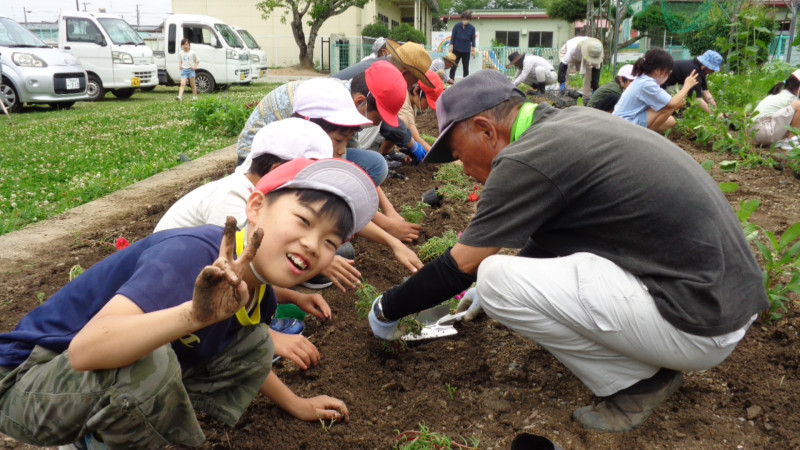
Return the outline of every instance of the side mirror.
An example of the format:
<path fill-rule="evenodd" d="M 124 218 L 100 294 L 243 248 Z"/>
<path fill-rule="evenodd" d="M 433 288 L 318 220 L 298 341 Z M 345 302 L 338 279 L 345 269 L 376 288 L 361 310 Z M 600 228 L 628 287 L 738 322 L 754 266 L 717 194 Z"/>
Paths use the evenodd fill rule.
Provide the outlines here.
<path fill-rule="evenodd" d="M 102 35 L 103 34 L 97 33 L 95 35 L 95 42 L 96 44 L 104 47 L 107 45 L 106 41 Z"/>

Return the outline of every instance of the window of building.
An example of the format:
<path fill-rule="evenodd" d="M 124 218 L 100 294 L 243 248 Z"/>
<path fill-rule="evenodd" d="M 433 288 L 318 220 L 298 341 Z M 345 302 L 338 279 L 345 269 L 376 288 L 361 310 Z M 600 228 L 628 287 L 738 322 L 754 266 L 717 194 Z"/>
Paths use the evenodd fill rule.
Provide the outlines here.
<path fill-rule="evenodd" d="M 392 24 L 391 29 L 393 29 L 399 26 L 399 23 L 397 21 L 393 20 L 392 19 L 391 24 Z M 413 19 L 412 17 L 412 21 L 413 23 Z"/>
<path fill-rule="evenodd" d="M 553 48 L 553 32 L 529 32 L 528 41 L 528 47 L 532 47 Z"/>
<path fill-rule="evenodd" d="M 495 39 L 497 43 L 510 47 L 519 47 L 519 31 L 495 31 Z"/>
<path fill-rule="evenodd" d="M 382 24 L 388 28 L 389 26 L 389 18 L 386 16 L 382 14 L 378 14 L 378 22 Z"/>

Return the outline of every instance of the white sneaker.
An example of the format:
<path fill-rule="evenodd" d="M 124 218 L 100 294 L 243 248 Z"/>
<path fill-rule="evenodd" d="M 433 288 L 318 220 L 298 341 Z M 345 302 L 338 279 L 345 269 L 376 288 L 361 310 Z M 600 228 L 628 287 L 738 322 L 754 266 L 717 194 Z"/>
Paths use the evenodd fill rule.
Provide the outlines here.
<path fill-rule="evenodd" d="M 176 95 L 175 100 L 180 102 L 181 100 L 182 102 L 182 98 L 181 96 L 177 96 Z"/>
<path fill-rule="evenodd" d="M 778 148 L 785 151 L 789 151 L 800 148 L 800 137 L 796 136 L 778 142 Z"/>
<path fill-rule="evenodd" d="M 197 101 L 198 99 L 198 97 L 196 96 L 192 98 L 192 101 Z"/>

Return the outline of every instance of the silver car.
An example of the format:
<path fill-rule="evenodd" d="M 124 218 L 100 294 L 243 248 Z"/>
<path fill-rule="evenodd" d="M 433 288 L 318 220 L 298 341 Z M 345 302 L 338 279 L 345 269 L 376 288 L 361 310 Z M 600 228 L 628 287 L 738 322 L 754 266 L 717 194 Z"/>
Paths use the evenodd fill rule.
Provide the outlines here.
<path fill-rule="evenodd" d="M 2 78 L 0 85 L 0 101 L 12 112 L 19 111 L 24 103 L 45 103 L 54 108 L 69 108 L 77 101 L 87 99 L 86 88 L 87 74 L 72 55 L 65 51 L 52 48 L 12 19 L 0 17 L 0 71 Z"/>

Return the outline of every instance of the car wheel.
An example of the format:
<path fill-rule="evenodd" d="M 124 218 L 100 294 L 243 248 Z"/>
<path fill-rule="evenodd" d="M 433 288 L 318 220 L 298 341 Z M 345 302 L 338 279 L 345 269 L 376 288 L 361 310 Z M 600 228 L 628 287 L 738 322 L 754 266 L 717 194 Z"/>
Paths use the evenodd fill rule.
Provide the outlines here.
<path fill-rule="evenodd" d="M 208 94 L 213 92 L 216 86 L 214 78 L 210 73 L 202 71 L 204 72 L 197 72 L 195 80 L 197 91 L 200 93 Z"/>
<path fill-rule="evenodd" d="M 11 112 L 19 112 L 22 106 L 17 92 L 13 85 L 9 84 L 4 80 L 0 86 L 0 101 L 2 101 L 5 108 Z"/>
<path fill-rule="evenodd" d="M 89 97 L 87 100 L 90 101 L 99 101 L 103 99 L 105 95 L 106 91 L 101 82 L 99 78 L 94 75 L 89 75 L 87 83 L 86 92 Z"/>
<path fill-rule="evenodd" d="M 120 99 L 126 99 L 131 97 L 134 93 L 134 89 L 129 88 L 126 88 L 122 89 L 115 89 L 111 91 L 114 96 Z"/>
<path fill-rule="evenodd" d="M 146 86 L 148 87 L 143 87 L 139 89 L 144 92 L 149 92 L 154 90 L 157 86 Z"/>
<path fill-rule="evenodd" d="M 69 109 L 76 103 L 73 101 L 69 102 L 49 103 L 49 105 L 52 109 L 59 110 L 64 110 Z"/>

